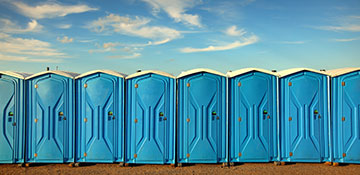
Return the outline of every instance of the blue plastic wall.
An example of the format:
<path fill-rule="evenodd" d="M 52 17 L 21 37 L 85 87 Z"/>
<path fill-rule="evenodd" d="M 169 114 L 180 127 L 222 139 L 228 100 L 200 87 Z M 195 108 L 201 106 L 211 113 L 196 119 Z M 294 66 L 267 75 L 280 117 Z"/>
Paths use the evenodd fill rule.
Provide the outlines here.
<path fill-rule="evenodd" d="M 150 164 L 175 164 L 175 79 L 151 73 L 132 78 L 127 80 L 126 105 L 127 110 L 125 122 L 126 135 L 125 162 L 127 163 Z"/>
<path fill-rule="evenodd" d="M 211 163 L 228 162 L 228 121 L 226 113 L 226 78 L 218 75 L 202 72 L 183 77 L 178 79 L 178 150 L 177 154 L 179 163 Z"/>
<path fill-rule="evenodd" d="M 280 144 L 281 153 L 280 155 L 281 161 L 292 162 L 318 162 L 331 161 L 329 143 L 330 145 L 329 138 L 330 137 L 329 128 L 330 123 L 328 111 L 329 102 L 328 101 L 328 76 L 312 72 L 303 71 L 280 78 Z"/>
<path fill-rule="evenodd" d="M 100 162 L 104 163 L 119 162 L 123 162 L 124 158 L 123 154 L 124 148 L 124 97 L 124 78 L 102 73 L 95 73 L 76 80 L 76 158 L 76 162 Z"/>
<path fill-rule="evenodd" d="M 27 87 L 27 115 L 26 113 L 27 127 L 26 158 L 26 162 L 53 163 L 74 162 L 74 89 L 74 80 L 60 75 L 50 73 L 35 77 L 26 81 Z"/>
<path fill-rule="evenodd" d="M 360 163 L 360 71 L 350 73 L 346 74 L 332 78 L 332 124 L 333 156 L 334 162 L 349 163 Z"/>
<path fill-rule="evenodd" d="M 24 163 L 24 156 L 25 126 L 24 128 L 25 120 L 25 113 L 24 104 L 25 100 L 24 93 L 24 80 L 16 78 L 11 76 L 5 75 L 0 74 L 0 132 L 0 163 Z"/>
<path fill-rule="evenodd" d="M 250 72 L 234 77 L 228 79 L 229 85 L 228 87 L 229 91 L 229 129 L 230 158 L 230 162 L 263 162 L 276 161 L 278 157 L 277 120 L 277 77 L 269 74 L 258 72 Z"/>

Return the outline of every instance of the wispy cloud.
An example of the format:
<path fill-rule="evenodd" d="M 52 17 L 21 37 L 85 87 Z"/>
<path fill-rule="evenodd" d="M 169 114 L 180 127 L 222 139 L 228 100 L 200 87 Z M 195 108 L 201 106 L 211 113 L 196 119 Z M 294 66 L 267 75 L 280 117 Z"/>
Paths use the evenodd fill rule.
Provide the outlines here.
<path fill-rule="evenodd" d="M 360 38 L 345 38 L 341 39 L 333 39 L 333 41 L 340 42 L 349 42 L 353 41 L 360 40 Z"/>
<path fill-rule="evenodd" d="M 23 28 L 19 26 L 19 25 L 8 19 L 0 18 L 0 23 L 2 24 L 0 28 L 1 33 L 2 32 L 9 33 L 15 33 L 13 34 L 20 33 L 35 32 L 39 32 L 42 30 L 43 26 L 39 24 L 38 23 L 36 20 L 32 20 L 26 24 L 26 28 Z"/>
<path fill-rule="evenodd" d="M 360 16 L 346 16 L 344 17 L 339 18 L 333 22 L 337 24 L 333 25 L 317 26 L 314 28 L 322 30 L 335 31 L 355 32 L 360 32 Z"/>
<path fill-rule="evenodd" d="M 299 44 L 304 44 L 307 42 L 303 41 L 282 41 L 279 43 L 284 44 L 296 44 L 294 45 Z"/>
<path fill-rule="evenodd" d="M 151 20 L 146 18 L 138 17 L 131 18 L 127 16 L 121 16 L 113 14 L 110 14 L 107 16 L 91 22 L 88 26 L 88 28 L 96 32 L 114 32 L 119 33 L 125 35 L 151 39 L 156 40 L 162 40 L 166 39 L 171 40 L 178 38 L 182 35 L 180 32 L 174 29 L 162 26 L 150 26 L 149 24 Z"/>
<path fill-rule="evenodd" d="M 58 37 L 57 40 L 62 43 L 69 43 L 73 42 L 73 38 L 69 38 L 68 36 L 64 36 L 63 38 Z"/>
<path fill-rule="evenodd" d="M 245 33 L 246 35 L 246 33 L 245 29 L 237 29 L 237 26 L 234 25 L 228 28 L 224 31 L 225 34 L 231 36 L 236 36 L 240 37 L 244 35 Z"/>
<path fill-rule="evenodd" d="M 34 39 L 18 38 L 10 36 L 6 34 L 0 33 L 0 52 L 3 58 L 9 61 L 13 60 L 16 61 L 24 61 L 28 62 L 32 61 L 39 62 L 59 62 L 61 58 L 68 57 L 65 53 L 60 52 L 57 50 L 52 48 L 50 43 Z M 48 59 L 47 57 L 52 57 L 52 59 Z M 36 59 L 32 57 L 37 57 Z"/>
<path fill-rule="evenodd" d="M 109 56 L 106 58 L 117 59 L 133 59 L 141 56 L 141 54 L 139 53 L 134 53 L 130 55 L 117 55 Z"/>
<path fill-rule="evenodd" d="M 201 0 L 142 0 L 145 2 L 149 4 L 153 9 L 153 14 L 156 15 L 162 10 L 163 10 L 167 13 L 169 17 L 173 18 L 176 22 L 181 22 L 188 25 L 200 27 L 202 26 L 199 15 L 195 14 L 190 14 L 186 13 L 189 9 L 194 7 L 202 2 Z"/>
<path fill-rule="evenodd" d="M 9 55 L 5 55 L 1 53 L 0 54 L 0 60 L 5 61 L 23 62 L 39 62 L 54 63 L 58 63 L 62 61 L 58 59 L 44 59 L 30 58 L 26 56 L 17 56 Z"/>
<path fill-rule="evenodd" d="M 227 44 L 214 46 L 212 45 L 209 46 L 204 48 L 198 48 L 186 47 L 179 50 L 184 53 L 202 52 L 217 51 L 221 51 L 233 49 L 253 44 L 259 41 L 259 39 L 256 35 L 252 34 L 246 34 L 248 33 L 244 30 L 246 29 L 237 29 L 237 27 L 236 26 L 232 26 L 228 28 L 223 32 L 226 34 L 233 37 L 236 36 L 236 40 L 232 42 Z"/>
<path fill-rule="evenodd" d="M 360 32 L 360 23 L 359 25 L 355 25 L 349 24 L 349 25 L 333 26 L 321 26 L 316 28 L 323 30 L 336 31 L 347 31 L 356 32 Z"/>
<path fill-rule="evenodd" d="M 72 27 L 72 25 L 70 24 L 61 24 L 57 25 L 57 28 L 64 29 L 68 29 Z"/>
<path fill-rule="evenodd" d="M 33 6 L 17 1 L 13 1 L 15 2 L 11 2 L 16 8 L 18 12 L 28 17 L 36 19 L 50 18 L 61 17 L 68 16 L 66 15 L 77 13 L 82 13 L 84 12 L 98 10 L 97 8 L 90 7 L 86 5 L 82 4 L 74 5 L 66 5 L 60 4 L 56 2 L 47 2 L 39 4 L 35 6 Z"/>

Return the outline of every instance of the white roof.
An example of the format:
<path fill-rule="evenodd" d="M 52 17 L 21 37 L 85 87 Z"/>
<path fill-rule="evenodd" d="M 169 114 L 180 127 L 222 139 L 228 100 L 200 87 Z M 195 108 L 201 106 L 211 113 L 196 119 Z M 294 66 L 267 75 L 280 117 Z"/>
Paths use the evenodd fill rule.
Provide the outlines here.
<path fill-rule="evenodd" d="M 278 73 L 279 77 L 283 77 L 296 73 L 303 71 L 307 71 L 321 74 L 325 75 L 329 75 L 328 74 L 326 71 L 320 71 L 312 69 L 306 68 L 291 68 L 293 69 L 289 69 L 281 71 Z"/>
<path fill-rule="evenodd" d="M 95 70 L 87 72 L 86 72 L 75 77 L 75 79 L 77 79 L 88 76 L 89 75 L 91 75 L 97 73 L 103 73 L 119 77 L 124 78 L 126 77 L 126 75 L 121 73 L 110 70 Z"/>
<path fill-rule="evenodd" d="M 0 74 L 6 75 L 14 77 L 21 79 L 25 79 L 27 77 L 31 75 L 31 74 L 21 72 L 7 71 L 0 71 Z"/>
<path fill-rule="evenodd" d="M 126 79 L 130 79 L 136 77 L 147 74 L 150 74 L 151 73 L 160 75 L 172 78 L 176 78 L 176 77 L 168 73 L 156 70 L 145 70 L 147 71 L 143 71 L 137 72 L 133 74 L 127 76 Z"/>
<path fill-rule="evenodd" d="M 335 69 L 327 71 L 330 76 L 333 77 L 339 76 L 345 74 L 357 71 L 360 71 L 360 68 L 342 68 L 338 69 Z"/>
<path fill-rule="evenodd" d="M 26 77 L 26 80 L 36 77 L 47 74 L 55 74 L 63 76 L 74 79 L 75 77 L 79 75 L 78 73 L 63 71 L 56 70 L 54 71 L 45 71 L 34 74 L 28 77 Z"/>
<path fill-rule="evenodd" d="M 249 72 L 255 71 L 264 73 L 275 76 L 279 76 L 278 75 L 276 72 L 272 72 L 264 69 L 254 68 L 243 68 L 245 69 L 241 69 L 233 71 L 227 73 L 227 76 L 230 78 L 244 74 L 248 73 Z"/>
<path fill-rule="evenodd" d="M 193 69 L 186 71 L 180 73 L 177 77 L 178 78 L 180 78 L 190 75 L 202 72 L 205 72 L 213 74 L 222 76 L 226 76 L 226 75 L 220 72 L 213 70 L 205 68 L 196 68 L 198 69 Z"/>

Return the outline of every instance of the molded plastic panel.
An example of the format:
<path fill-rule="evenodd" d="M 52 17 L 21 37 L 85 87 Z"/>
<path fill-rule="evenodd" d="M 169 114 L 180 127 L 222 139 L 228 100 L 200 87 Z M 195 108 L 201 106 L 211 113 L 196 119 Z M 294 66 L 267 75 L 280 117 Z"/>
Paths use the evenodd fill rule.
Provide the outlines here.
<path fill-rule="evenodd" d="M 132 78 L 127 80 L 127 98 L 126 131 L 126 163 L 155 164 L 175 163 L 175 79 L 174 79 L 160 75 L 150 73 Z"/>
<path fill-rule="evenodd" d="M 25 132 L 24 121 L 25 117 L 24 104 L 25 100 L 24 93 L 24 80 L 9 76 L 0 74 L 0 132 L 0 163 L 24 163 L 24 150 Z"/>
<path fill-rule="evenodd" d="M 123 107 L 124 97 L 123 93 L 124 79 L 116 76 L 102 73 L 95 73 L 76 80 L 77 97 L 76 114 L 76 161 L 79 162 L 123 162 L 124 158 L 123 154 L 124 148 L 124 133 L 123 129 L 124 121 L 124 112 Z"/>
<path fill-rule="evenodd" d="M 334 160 L 335 162 L 352 163 L 360 163 L 360 71 L 357 71 L 339 76 L 332 79 L 332 121 L 333 127 L 332 131 L 333 137 L 333 144 Z"/>
<path fill-rule="evenodd" d="M 40 76 L 27 80 L 27 101 L 28 105 L 27 112 L 27 136 L 26 159 L 27 162 L 57 163 L 70 162 L 74 162 L 74 112 L 73 108 L 74 104 L 74 80 L 66 77 L 55 74 L 45 74 Z"/>
<path fill-rule="evenodd" d="M 259 72 L 252 72 L 235 77 L 229 79 L 229 105 L 230 149 L 230 162 L 268 162 L 277 160 L 278 151 L 277 136 L 277 85 L 276 83 L 277 79 L 275 76 Z"/>
<path fill-rule="evenodd" d="M 226 113 L 226 81 L 225 77 L 208 73 L 197 73 L 178 79 L 178 158 L 178 162 L 183 163 L 209 163 L 228 162 L 228 121 Z"/>
<path fill-rule="evenodd" d="M 316 162 L 331 161 L 329 145 L 329 126 L 330 122 L 328 114 L 328 85 L 327 76 L 316 73 L 305 71 L 303 71 L 298 73 L 290 75 L 280 79 L 280 104 L 281 112 L 280 116 L 281 154 L 281 161 L 300 162 Z"/>

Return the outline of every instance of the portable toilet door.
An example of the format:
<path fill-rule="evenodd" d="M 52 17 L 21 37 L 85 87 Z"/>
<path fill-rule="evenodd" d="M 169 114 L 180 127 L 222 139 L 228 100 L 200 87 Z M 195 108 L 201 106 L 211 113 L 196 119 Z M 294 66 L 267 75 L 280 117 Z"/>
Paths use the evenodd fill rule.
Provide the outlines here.
<path fill-rule="evenodd" d="M 332 78 L 332 100 L 332 129 L 333 161 L 339 163 L 360 163 L 360 68 L 342 68 L 344 69 L 330 70 L 329 72 Z"/>
<path fill-rule="evenodd" d="M 267 70 L 252 68 L 247 68 L 234 71 L 228 73 L 228 78 L 229 120 L 229 128 L 230 162 L 262 162 L 277 161 L 278 152 L 277 135 L 277 74 Z"/>
<path fill-rule="evenodd" d="M 329 114 L 329 78 L 324 72 L 303 68 L 296 68 L 279 72 L 280 78 L 280 133 L 281 151 L 280 160 L 286 162 L 326 162 L 331 161 L 329 142 L 330 138 L 329 129 L 330 122 L 328 112 Z"/>
<path fill-rule="evenodd" d="M 147 164 L 175 164 L 175 82 L 175 77 L 167 73 L 156 71 L 141 71 L 126 77 L 127 81 L 127 85 L 126 109 L 127 109 L 125 122 L 126 134 L 125 163 Z"/>
<path fill-rule="evenodd" d="M 0 116 L 0 128 L 1 132 L 0 137 L 0 163 L 24 163 L 24 156 L 25 126 L 25 91 L 24 89 L 25 77 L 29 75 L 15 72 L 5 71 L 0 71 L 0 107 L 1 111 Z"/>
<path fill-rule="evenodd" d="M 74 161 L 74 81 L 74 77 L 79 74 L 60 71 L 47 71 L 35 74 L 26 78 L 27 90 L 27 112 L 26 116 L 27 126 L 27 140 L 25 161 L 31 163 L 66 163 Z"/>
<path fill-rule="evenodd" d="M 182 164 L 183 163 L 228 163 L 228 122 L 226 112 L 226 78 L 224 74 L 213 70 L 200 68 L 191 70 L 181 73 L 178 77 L 178 159 L 178 163 Z"/>
<path fill-rule="evenodd" d="M 93 71 L 87 72 L 76 77 L 76 125 L 75 129 L 76 137 L 76 162 L 97 162 L 101 163 L 124 162 L 124 158 L 123 154 L 124 148 L 124 95 L 124 75 L 110 70 L 97 70 Z"/>

